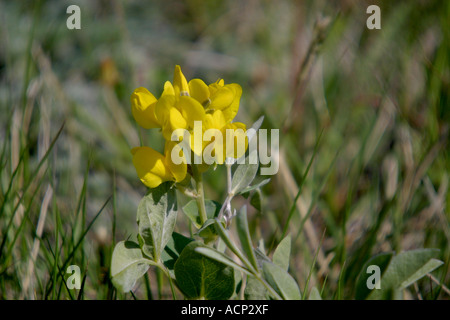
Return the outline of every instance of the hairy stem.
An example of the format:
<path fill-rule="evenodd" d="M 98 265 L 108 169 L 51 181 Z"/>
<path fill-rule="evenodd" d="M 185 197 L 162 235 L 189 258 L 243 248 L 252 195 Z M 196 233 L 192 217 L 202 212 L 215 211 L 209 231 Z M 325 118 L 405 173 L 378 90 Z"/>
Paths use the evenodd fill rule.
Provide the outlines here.
<path fill-rule="evenodd" d="M 200 220 L 202 225 L 206 222 L 207 218 L 205 203 L 203 184 L 203 179 L 202 175 L 198 170 L 198 168 L 196 164 L 192 165 L 193 177 L 196 183 L 197 193 L 197 195 L 196 200 L 199 211 Z"/>

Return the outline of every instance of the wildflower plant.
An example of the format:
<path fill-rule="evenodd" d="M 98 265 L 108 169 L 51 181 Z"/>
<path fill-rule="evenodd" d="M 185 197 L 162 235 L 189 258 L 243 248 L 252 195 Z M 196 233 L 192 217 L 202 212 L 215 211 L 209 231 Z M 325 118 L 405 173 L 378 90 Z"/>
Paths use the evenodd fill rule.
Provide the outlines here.
<path fill-rule="evenodd" d="M 164 153 L 160 153 L 149 146 L 134 147 L 131 151 L 138 178 L 150 189 L 138 205 L 137 216 L 138 232 L 136 241 L 129 240 L 118 242 L 113 253 L 111 271 L 112 280 L 117 289 L 126 292 L 131 291 L 136 282 L 152 266 L 161 269 L 169 280 L 173 298 L 177 296 L 177 287 L 186 299 L 228 299 L 242 294 L 247 298 L 297 299 L 301 297 L 297 283 L 287 272 L 290 250 L 290 241 L 287 237 L 275 251 L 273 262 L 267 257 L 262 242 L 258 248 L 254 248 L 249 231 L 246 208 L 232 209 L 231 200 L 238 195 L 260 197 L 258 189 L 271 179 L 251 185 L 257 175 L 259 164 L 247 160 L 252 156 L 257 157 L 256 151 L 251 151 L 248 147 L 263 119 L 258 120 L 249 131 L 244 123 L 234 121 L 239 109 L 242 92 L 241 86 L 235 83 L 227 84 L 221 79 L 208 85 L 200 79 L 193 79 L 188 82 L 179 67 L 175 66 L 173 83 L 166 81 L 162 95 L 158 99 L 145 88 L 139 87 L 131 94 L 131 109 L 136 122 L 145 129 L 159 128 L 165 141 Z M 203 176 L 210 168 L 218 165 L 225 165 L 227 174 L 227 196 L 223 203 L 205 199 Z M 174 232 L 178 211 L 176 190 L 193 199 L 182 208 L 185 216 L 196 230 L 190 237 Z M 231 239 L 229 230 L 235 220 L 240 246 Z M 245 291 L 241 290 L 244 279 L 245 274 Z"/>
<path fill-rule="evenodd" d="M 259 169 L 258 156 L 264 157 L 261 149 L 255 150 L 255 138 L 263 119 L 259 119 L 249 130 L 244 123 L 234 121 L 239 109 L 242 88 L 237 84 L 226 84 L 222 79 L 208 85 L 199 79 L 186 80 L 179 66 L 175 66 L 173 83 L 166 81 L 162 95 L 158 99 L 145 88 L 137 88 L 131 96 L 132 113 L 137 123 L 145 129 L 159 128 L 165 141 L 164 153 L 160 153 L 149 146 L 134 147 L 131 151 L 138 178 L 150 189 L 139 204 L 137 211 L 138 234 L 135 240 L 129 240 L 118 242 L 112 254 L 111 271 L 112 283 L 122 292 L 130 292 L 138 280 L 152 267 L 160 269 L 169 281 L 173 299 L 177 299 L 177 290 L 187 299 L 317 299 L 322 299 L 319 291 L 315 286 L 308 292 L 309 276 L 303 291 L 288 272 L 291 252 L 291 239 L 289 235 L 283 238 L 269 259 L 262 240 L 255 249 L 249 230 L 246 205 L 237 210 L 231 207 L 231 200 L 238 195 L 250 198 L 251 205 L 260 210 L 260 188 L 271 180 L 267 179 L 254 182 Z M 355 290 L 357 299 L 398 299 L 405 288 L 442 265 L 442 261 L 437 259 L 440 250 L 420 249 L 395 254 L 391 252 L 380 254 L 369 259 L 359 274 Z M 225 164 L 226 170 L 227 195 L 222 203 L 205 198 L 203 176 L 210 168 Z M 196 231 L 187 236 L 174 231 L 178 216 L 177 191 L 192 199 L 181 208 L 185 217 Z M 238 243 L 230 236 L 230 227 L 236 228 Z M 287 221 L 293 213 L 292 208 Z"/>

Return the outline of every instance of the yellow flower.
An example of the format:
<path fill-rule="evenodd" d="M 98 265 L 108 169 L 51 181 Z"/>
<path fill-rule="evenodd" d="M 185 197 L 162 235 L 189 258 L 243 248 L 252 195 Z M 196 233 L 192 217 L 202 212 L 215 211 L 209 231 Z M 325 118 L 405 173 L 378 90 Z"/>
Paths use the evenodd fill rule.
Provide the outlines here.
<path fill-rule="evenodd" d="M 209 111 L 222 110 L 226 122 L 231 122 L 238 112 L 240 99 L 242 94 L 242 89 L 240 85 L 234 83 L 225 85 L 223 79 L 221 79 L 207 86 L 201 79 L 194 79 L 189 82 L 189 87 L 190 95 L 204 106 L 207 112 Z"/>
<path fill-rule="evenodd" d="M 245 124 L 238 122 L 228 123 L 223 111 L 217 109 L 211 115 L 210 113 L 206 114 L 204 124 L 204 134 L 205 140 L 209 140 L 212 142 L 206 141 L 203 144 L 203 154 L 205 151 L 213 156 L 218 164 L 223 164 L 227 157 L 234 158 L 239 158 L 244 154 L 248 146 L 248 139 L 246 135 L 246 128 Z"/>
<path fill-rule="evenodd" d="M 158 100 L 146 89 L 142 87 L 137 88 L 131 96 L 132 113 L 137 123 L 145 129 L 160 128 L 166 141 L 164 155 L 148 147 L 132 148 L 133 162 L 140 180 L 148 187 L 155 188 L 165 181 L 173 181 L 180 182 L 185 179 L 187 172 L 186 159 L 178 142 L 183 140 L 183 129 L 187 130 L 187 133 L 201 136 L 201 140 L 196 144 L 197 149 L 194 150 L 194 139 L 191 139 L 191 149 L 195 151 L 195 155 L 201 155 L 207 149 L 216 163 L 222 164 L 226 157 L 238 158 L 244 154 L 248 146 L 248 140 L 246 134 L 246 126 L 238 122 L 232 122 L 238 111 L 242 90 L 238 84 L 226 84 L 221 79 L 207 86 L 201 79 L 193 79 L 188 82 L 182 72 L 180 66 L 176 65 L 174 71 L 173 84 L 169 81 L 165 82 L 163 92 Z M 202 171 L 206 170 L 210 162 L 203 161 L 199 166 Z M 202 125 L 201 131 L 195 128 L 196 121 L 201 121 Z M 178 141 L 171 141 L 174 131 L 178 136 Z M 208 141 L 203 141 L 205 131 L 209 133 Z M 234 149 L 230 146 L 234 141 Z"/>
<path fill-rule="evenodd" d="M 237 147 L 239 142 L 243 141 L 241 138 L 245 139 L 245 148 L 244 153 L 248 146 L 248 140 L 245 135 L 246 127 L 243 123 L 233 123 L 231 122 L 237 114 L 242 93 L 242 89 L 240 85 L 234 83 L 225 85 L 223 79 L 220 79 L 214 83 L 207 85 L 200 79 L 191 79 L 188 84 L 190 96 L 201 103 L 204 106 L 206 114 L 202 125 L 203 134 L 209 129 L 216 129 L 220 131 L 222 139 L 216 140 L 214 133 L 212 137 L 207 136 L 206 139 L 210 138 L 214 145 L 209 141 L 203 141 L 201 153 L 208 146 L 208 151 L 213 150 L 211 153 L 215 156 L 217 163 L 222 164 L 226 157 L 230 157 L 239 158 L 243 153 Z M 227 151 L 226 134 L 226 129 L 231 129 L 232 137 L 235 141 L 235 149 L 230 146 Z M 195 150 L 196 155 L 200 153 L 198 150 Z M 191 144 L 193 150 L 193 138 Z M 222 151 L 222 153 L 219 152 L 219 147 Z"/>
<path fill-rule="evenodd" d="M 146 89 L 142 87 L 136 89 L 131 96 L 132 112 L 135 119 L 139 125 L 146 129 L 155 128 L 161 128 L 165 139 L 170 141 L 172 133 L 175 129 L 183 129 L 192 130 L 195 121 L 203 121 L 205 117 L 206 113 L 212 113 L 216 110 L 221 110 L 225 119 L 226 123 L 231 122 L 238 112 L 240 99 L 242 94 L 242 88 L 237 84 L 229 84 L 225 85 L 223 80 L 219 80 L 207 86 L 201 79 L 192 79 L 188 83 L 178 64 L 174 69 L 173 84 L 168 81 L 164 84 L 164 90 L 161 96 L 158 100 Z"/>
<path fill-rule="evenodd" d="M 139 125 L 146 129 L 160 127 L 160 125 L 156 119 L 155 114 L 155 108 L 157 100 L 146 88 L 140 87 L 135 89 L 131 97 L 132 114 L 136 121 Z"/>
<path fill-rule="evenodd" d="M 189 95 L 189 87 L 185 77 L 182 73 L 180 67 L 177 65 L 174 72 L 174 81 L 173 86 L 168 80 L 164 86 L 164 90 L 160 98 L 155 105 L 155 115 L 157 120 L 161 126 L 164 138 L 167 140 L 171 140 L 172 133 L 177 129 L 192 129 L 194 125 L 194 121 L 203 121 L 205 115 L 205 111 L 202 105 L 196 100 Z"/>
<path fill-rule="evenodd" d="M 187 174 L 187 165 L 186 160 L 184 156 L 182 148 L 179 146 L 177 142 L 170 141 L 166 141 L 165 148 L 165 155 L 166 165 L 172 174 L 173 177 L 176 182 L 180 182 L 184 180 Z M 177 158 L 181 161 L 178 163 L 174 163 L 174 158 Z"/>
<path fill-rule="evenodd" d="M 154 188 L 158 186 L 163 182 L 168 181 L 172 181 L 181 182 L 186 177 L 187 171 L 187 167 L 186 162 L 182 162 L 179 164 L 174 164 L 171 157 L 171 152 L 177 145 L 171 142 L 166 144 L 164 155 L 149 147 L 137 147 L 132 149 L 131 152 L 133 155 L 133 162 L 138 176 L 143 183 L 150 188 Z M 180 157 L 183 157 L 181 149 L 180 152 Z"/>

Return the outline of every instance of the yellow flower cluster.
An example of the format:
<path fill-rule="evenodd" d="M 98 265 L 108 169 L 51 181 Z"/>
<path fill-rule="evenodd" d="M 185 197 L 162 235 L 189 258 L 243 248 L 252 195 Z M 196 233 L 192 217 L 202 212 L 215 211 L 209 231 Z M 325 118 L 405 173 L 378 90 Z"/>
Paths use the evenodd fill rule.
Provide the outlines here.
<path fill-rule="evenodd" d="M 177 164 L 172 161 L 172 150 L 177 146 L 177 142 L 171 140 L 173 135 L 181 141 L 184 136 L 177 136 L 178 129 L 183 129 L 192 134 L 196 121 L 202 121 L 202 135 L 209 129 L 218 130 L 221 134 L 222 139 L 212 137 L 209 141 L 202 138 L 201 149 L 192 147 L 197 155 L 201 155 L 207 146 L 216 156 L 217 163 L 222 164 L 227 156 L 235 158 L 241 155 L 237 153 L 234 147 L 231 151 L 226 148 L 230 141 L 225 138 L 227 130 L 232 133 L 231 137 L 235 142 L 240 139 L 245 139 L 245 148 L 247 148 L 247 139 L 245 135 L 246 127 L 244 123 L 232 122 L 238 111 L 242 90 L 239 84 L 225 84 L 222 79 L 207 86 L 201 79 L 193 79 L 188 82 L 182 72 L 180 66 L 176 65 L 174 73 L 173 85 L 169 80 L 165 82 L 163 92 L 158 100 L 146 88 L 138 87 L 131 96 L 132 114 L 137 123 L 145 129 L 160 128 L 166 141 L 164 155 L 148 147 L 138 147 L 131 150 L 133 157 L 133 163 L 140 179 L 147 187 L 154 188 L 166 181 L 173 181 L 180 182 L 184 180 L 187 174 L 187 161 Z M 179 148 L 179 156 L 184 157 L 183 150 Z M 193 138 L 190 143 L 193 147 Z M 208 166 L 202 163 L 203 168 Z"/>

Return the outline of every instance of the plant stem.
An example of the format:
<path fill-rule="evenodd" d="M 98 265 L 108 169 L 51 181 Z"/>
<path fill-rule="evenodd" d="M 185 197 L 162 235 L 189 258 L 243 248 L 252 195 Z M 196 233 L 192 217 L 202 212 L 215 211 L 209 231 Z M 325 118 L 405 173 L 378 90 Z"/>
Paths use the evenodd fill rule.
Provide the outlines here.
<path fill-rule="evenodd" d="M 193 177 L 196 183 L 197 193 L 196 201 L 198 206 L 199 212 L 200 221 L 202 225 L 206 222 L 207 218 L 205 204 L 204 192 L 203 187 L 203 180 L 202 173 L 199 172 L 198 169 L 197 165 L 194 164 L 192 165 Z"/>
<path fill-rule="evenodd" d="M 267 283 L 259 274 L 254 276 L 256 277 L 255 278 L 261 282 L 271 295 L 277 299 L 278 300 L 283 300 L 283 298 L 268 284 Z"/>
<path fill-rule="evenodd" d="M 227 173 L 227 196 L 220 210 L 218 215 L 219 219 L 221 219 L 225 211 L 226 214 L 224 218 L 225 218 L 227 225 L 227 227 L 229 227 L 232 214 L 231 211 L 231 201 L 234 196 L 232 192 L 232 179 L 231 168 L 231 164 L 230 164 L 226 162 L 225 165 L 226 165 Z"/>
<path fill-rule="evenodd" d="M 248 260 L 237 247 L 223 228 L 220 224 L 220 222 L 216 222 L 216 227 L 218 231 L 220 237 L 231 251 L 238 257 L 247 269 L 249 273 L 255 277 L 259 281 L 260 281 L 272 296 L 279 300 L 283 299 L 261 276 L 260 270 L 254 268 Z"/>
<path fill-rule="evenodd" d="M 173 300 L 177 300 L 177 296 L 176 295 L 174 286 L 171 275 L 170 274 L 166 267 L 161 262 L 156 265 L 156 266 L 165 274 L 169 281 L 171 291 Z"/>
<path fill-rule="evenodd" d="M 231 200 L 233 197 L 234 196 L 232 192 L 232 183 L 231 164 L 226 163 L 227 175 L 227 199 L 226 204 L 227 220 L 227 221 L 229 225 L 232 216 L 231 205 Z"/>
<path fill-rule="evenodd" d="M 231 164 L 227 163 L 226 162 L 227 176 L 227 192 L 229 197 L 232 197 L 232 179 L 231 168 Z"/>

